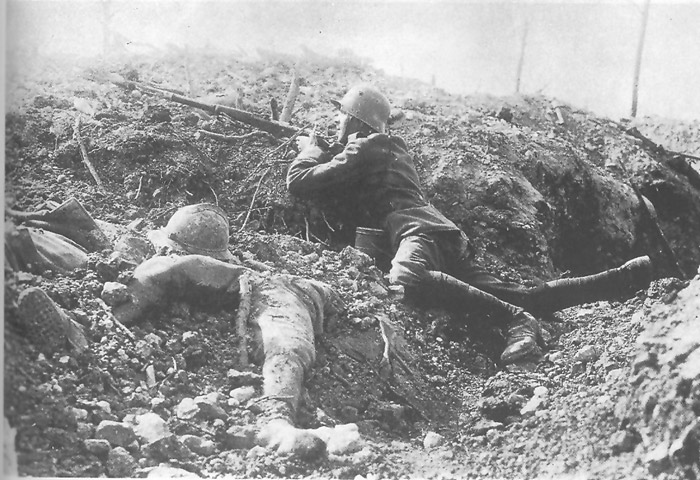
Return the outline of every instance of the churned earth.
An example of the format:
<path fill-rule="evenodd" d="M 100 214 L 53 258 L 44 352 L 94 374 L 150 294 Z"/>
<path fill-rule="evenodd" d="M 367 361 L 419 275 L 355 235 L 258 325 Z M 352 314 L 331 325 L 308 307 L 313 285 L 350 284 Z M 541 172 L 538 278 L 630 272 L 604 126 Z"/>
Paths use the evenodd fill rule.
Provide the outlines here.
<path fill-rule="evenodd" d="M 280 455 L 255 445 L 256 398 L 261 394 L 260 365 L 241 364 L 235 319 L 239 299 L 206 299 L 196 306 L 176 300 L 129 328 L 133 337 L 112 323 L 103 299 L 106 282 L 127 283 L 131 272 L 110 267 L 109 252 L 92 253 L 87 268 L 66 274 L 47 272 L 40 275 L 4 270 L 4 414 L 13 432 L 19 475 L 95 477 L 185 476 L 251 478 L 698 478 L 700 474 L 700 276 L 700 193 L 696 160 L 672 152 L 697 154 L 698 124 L 651 119 L 622 124 L 536 95 L 503 98 L 455 96 L 413 80 L 390 77 L 363 62 L 318 56 L 284 57 L 260 51 L 255 57 L 226 58 L 203 54 L 185 63 L 176 54 L 81 64 L 52 59 L 9 76 L 6 121 L 6 206 L 29 212 L 74 196 L 94 217 L 139 235 L 163 225 L 179 206 L 205 201 L 220 205 L 231 221 L 231 251 L 247 266 L 323 280 L 339 291 L 347 310 L 317 341 L 318 359 L 307 380 L 298 426 L 312 429 L 337 425 L 326 455 L 311 459 Z M 572 307 L 542 319 L 548 347 L 540 363 L 506 370 L 497 364 L 504 338 L 490 317 L 461 317 L 407 303 L 369 258 L 351 247 L 356 226 L 339 222 L 342 197 L 324 209 L 288 196 L 284 183 L 286 167 L 294 156 L 293 143 L 253 133 L 250 127 L 114 84 L 112 79 L 133 80 L 269 116 L 271 98 L 282 105 L 295 69 L 302 82 L 291 123 L 333 135 L 333 113 L 327 103 L 358 81 L 372 81 L 385 91 L 402 118 L 391 130 L 409 143 L 430 200 L 463 228 L 476 245 L 478 260 L 503 278 L 533 284 L 562 276 L 590 274 L 644 254 L 653 258 L 655 281 L 629 298 Z M 80 354 L 66 348 L 49 356 L 36 350 L 17 314 L 17 295 L 29 286 L 39 286 L 86 330 L 91 346 Z M 380 317 L 396 327 L 398 356 L 390 376 L 383 367 Z M 81 142 L 103 186 L 99 187 L 81 159 Z"/>

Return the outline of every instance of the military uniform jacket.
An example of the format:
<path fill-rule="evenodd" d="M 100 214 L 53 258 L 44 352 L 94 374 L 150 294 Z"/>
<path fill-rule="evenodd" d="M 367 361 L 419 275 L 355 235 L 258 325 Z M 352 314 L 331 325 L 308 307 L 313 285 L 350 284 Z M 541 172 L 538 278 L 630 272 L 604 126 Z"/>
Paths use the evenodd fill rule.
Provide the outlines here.
<path fill-rule="evenodd" d="M 342 192 L 347 201 L 353 202 L 361 218 L 356 219 L 358 225 L 383 229 L 388 233 L 394 249 L 398 247 L 399 242 L 407 236 L 422 233 L 459 230 L 456 225 L 425 200 L 413 161 L 402 138 L 377 133 L 364 138 L 350 138 L 344 148 L 339 144 L 326 151 L 317 146 L 309 146 L 300 153 L 290 166 L 287 176 L 287 186 L 290 194 L 306 197 L 321 193 Z"/>

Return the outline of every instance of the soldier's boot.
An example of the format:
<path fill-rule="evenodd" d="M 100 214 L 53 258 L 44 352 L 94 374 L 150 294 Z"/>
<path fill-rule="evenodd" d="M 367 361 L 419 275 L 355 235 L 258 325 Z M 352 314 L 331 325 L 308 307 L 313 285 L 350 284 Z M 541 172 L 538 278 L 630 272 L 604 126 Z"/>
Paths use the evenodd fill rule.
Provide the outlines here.
<path fill-rule="evenodd" d="M 556 311 L 576 305 L 603 300 L 611 300 L 630 296 L 639 289 L 648 287 L 652 278 L 652 265 L 649 256 L 642 256 L 631 260 L 619 267 L 596 274 L 580 277 L 560 279 L 548 282 L 542 286 L 536 288 L 536 293 L 533 297 L 533 306 L 528 310 L 538 312 L 547 312 Z"/>
<path fill-rule="evenodd" d="M 424 281 L 423 285 L 429 290 L 433 297 L 447 303 L 449 307 L 463 311 L 478 310 L 489 310 L 503 315 L 506 339 L 506 348 L 501 356 L 502 364 L 510 364 L 539 357 L 542 353 L 541 347 L 543 344 L 540 327 L 536 319 L 520 307 L 504 301 L 493 295 L 461 281 L 456 278 L 442 272 L 429 271 L 429 278 Z"/>
<path fill-rule="evenodd" d="M 41 351 L 47 354 L 55 353 L 65 347 L 67 341 L 75 350 L 82 351 L 87 347 L 88 343 L 82 327 L 68 316 L 40 287 L 30 287 L 21 292 L 18 298 L 18 313 L 26 329 L 28 340 Z"/>

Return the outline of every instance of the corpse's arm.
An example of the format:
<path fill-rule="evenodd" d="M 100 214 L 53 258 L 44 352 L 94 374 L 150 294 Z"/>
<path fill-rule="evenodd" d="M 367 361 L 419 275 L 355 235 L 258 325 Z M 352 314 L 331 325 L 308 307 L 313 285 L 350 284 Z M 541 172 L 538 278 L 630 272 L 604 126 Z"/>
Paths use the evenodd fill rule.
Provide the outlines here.
<path fill-rule="evenodd" d="M 367 140 L 350 141 L 341 152 L 334 156 L 317 146 L 311 146 L 302 151 L 290 166 L 287 175 L 287 188 L 291 194 L 303 197 L 341 185 L 346 185 L 355 181 L 362 177 L 364 170 L 362 166 L 365 157 L 362 153 L 362 142 Z"/>
<path fill-rule="evenodd" d="M 133 278 L 127 286 L 131 301 L 115 308 L 113 312 L 116 318 L 124 324 L 134 323 L 147 308 L 161 304 L 171 298 L 191 298 L 200 294 L 223 293 L 235 294 L 239 290 L 239 277 L 245 273 L 256 276 L 255 272 L 245 267 L 230 264 L 202 255 L 155 257 L 141 264 L 134 272 Z"/>

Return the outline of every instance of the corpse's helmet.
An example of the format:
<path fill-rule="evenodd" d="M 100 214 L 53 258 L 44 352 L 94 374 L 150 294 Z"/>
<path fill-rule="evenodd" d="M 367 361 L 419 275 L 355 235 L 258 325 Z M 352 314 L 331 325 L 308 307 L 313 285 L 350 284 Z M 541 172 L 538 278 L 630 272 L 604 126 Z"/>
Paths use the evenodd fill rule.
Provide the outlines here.
<path fill-rule="evenodd" d="M 229 261 L 235 259 L 228 249 L 229 233 L 229 221 L 223 210 L 213 204 L 201 203 L 180 208 L 170 219 L 165 227 L 148 233 L 148 238 L 156 248 L 167 247 L 176 251 L 185 253 L 206 255 L 222 261 Z"/>
<path fill-rule="evenodd" d="M 352 87 L 341 100 L 330 100 L 334 105 L 342 111 L 358 119 L 380 133 L 384 133 L 391 113 L 391 108 L 388 100 L 378 89 L 369 84 L 361 84 Z"/>

